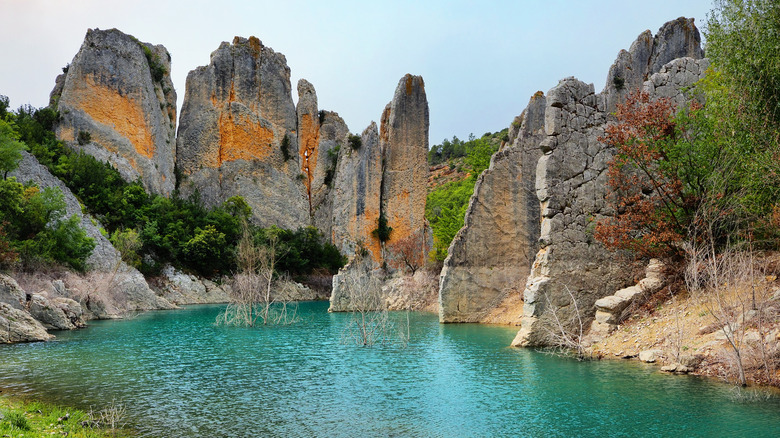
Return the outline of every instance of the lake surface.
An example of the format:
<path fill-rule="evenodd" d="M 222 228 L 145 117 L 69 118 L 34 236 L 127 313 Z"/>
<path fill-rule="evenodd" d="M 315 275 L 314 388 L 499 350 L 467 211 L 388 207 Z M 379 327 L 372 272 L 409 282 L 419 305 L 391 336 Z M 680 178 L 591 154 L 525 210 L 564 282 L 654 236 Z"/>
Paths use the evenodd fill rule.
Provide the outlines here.
<path fill-rule="evenodd" d="M 517 329 L 475 325 L 440 325 L 435 314 L 411 314 L 408 348 L 396 344 L 365 347 L 340 343 L 350 314 L 328 314 L 326 302 L 300 304 L 301 321 L 291 326 L 248 328 L 214 327 L 213 322 L 223 306 L 198 306 L 178 311 L 149 312 L 124 321 L 93 321 L 87 330 L 57 333 L 57 342 L 0 346 L 0 387 L 11 393 L 23 393 L 50 401 L 84 408 L 104 406 L 113 400 L 126 406 L 128 419 L 144 436 L 165 437 L 194 436 L 301 436 L 418 436 L 422 437 L 557 436 L 738 436 L 761 437 L 780 436 L 780 399 L 736 401 L 731 386 L 693 377 L 673 377 L 659 373 L 656 367 L 619 361 L 581 362 L 528 350 L 507 348 Z"/>

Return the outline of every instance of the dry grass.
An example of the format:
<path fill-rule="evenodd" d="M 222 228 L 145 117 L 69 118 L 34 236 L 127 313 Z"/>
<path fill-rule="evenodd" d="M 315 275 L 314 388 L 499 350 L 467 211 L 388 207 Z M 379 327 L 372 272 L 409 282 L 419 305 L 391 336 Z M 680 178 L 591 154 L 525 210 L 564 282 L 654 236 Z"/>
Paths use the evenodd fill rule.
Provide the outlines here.
<path fill-rule="evenodd" d="M 742 362 L 747 382 L 776 386 L 780 385 L 780 302 L 780 283 L 773 267 L 780 265 L 780 254 L 770 254 L 751 259 L 749 264 L 741 263 L 739 270 L 733 266 L 722 271 L 718 281 L 685 296 L 675 295 L 659 306 L 633 315 L 614 332 L 591 346 L 594 355 L 606 358 L 633 358 L 644 350 L 657 349 L 663 351 L 662 363 L 679 363 L 682 356 L 698 356 L 702 361 L 694 371 L 698 374 L 719 377 L 739 384 L 739 360 Z"/>

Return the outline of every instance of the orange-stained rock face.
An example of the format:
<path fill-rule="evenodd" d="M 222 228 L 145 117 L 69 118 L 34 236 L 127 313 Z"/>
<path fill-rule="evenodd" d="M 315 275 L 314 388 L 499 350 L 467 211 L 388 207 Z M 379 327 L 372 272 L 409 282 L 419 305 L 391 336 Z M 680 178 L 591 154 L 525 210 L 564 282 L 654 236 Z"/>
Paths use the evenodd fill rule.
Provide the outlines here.
<path fill-rule="evenodd" d="M 319 124 L 313 119 L 311 114 L 304 114 L 300 117 L 299 124 L 299 152 L 301 159 L 301 171 L 306 177 L 305 182 L 309 196 L 311 193 L 311 185 L 315 169 L 317 165 L 318 151 L 318 146 L 320 139 L 320 132 Z"/>
<path fill-rule="evenodd" d="M 113 128 L 115 132 L 129 140 L 138 154 L 150 159 L 154 156 L 155 149 L 151 131 L 147 123 L 143 109 L 140 102 L 136 97 L 128 95 L 122 97 L 116 89 L 108 87 L 96 82 L 94 77 L 88 75 L 85 80 L 76 84 L 74 98 L 75 107 L 83 111 L 96 122 Z M 109 144 L 104 146 L 110 148 Z"/>
<path fill-rule="evenodd" d="M 273 132 L 257 123 L 247 116 L 235 116 L 229 112 L 224 112 L 220 114 L 218 125 L 219 125 L 220 145 L 216 159 L 212 167 L 219 167 L 225 162 L 237 160 L 267 159 L 272 154 L 275 137 Z"/>

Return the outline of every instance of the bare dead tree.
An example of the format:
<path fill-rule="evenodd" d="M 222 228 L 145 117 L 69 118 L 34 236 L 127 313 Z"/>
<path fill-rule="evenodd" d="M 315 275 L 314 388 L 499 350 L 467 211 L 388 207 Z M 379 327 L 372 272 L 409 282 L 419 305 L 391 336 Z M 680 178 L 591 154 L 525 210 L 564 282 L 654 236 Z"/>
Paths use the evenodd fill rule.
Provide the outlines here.
<path fill-rule="evenodd" d="M 342 343 L 368 347 L 380 344 L 396 344 L 404 347 L 408 345 L 410 324 L 409 313 L 404 311 L 406 320 L 396 315 L 391 316 L 388 310 L 388 304 L 382 288 L 383 281 L 380 269 L 375 269 L 370 259 L 359 256 L 353 260 L 354 265 L 350 268 L 343 270 L 339 275 L 342 282 L 340 286 L 344 291 L 347 304 L 345 308 L 350 312 L 350 319 L 342 332 L 341 339 Z"/>
<path fill-rule="evenodd" d="M 427 249 L 426 241 L 423 231 L 417 231 L 403 238 L 388 244 L 388 249 L 391 266 L 397 269 L 406 269 L 413 275 L 425 264 Z"/>
<path fill-rule="evenodd" d="M 226 309 L 218 315 L 216 323 L 220 325 L 228 325 L 253 327 L 259 323 L 263 325 L 276 324 L 290 324 L 298 321 L 297 312 L 297 305 L 290 305 L 292 294 L 290 290 L 294 286 L 288 278 L 279 276 L 275 271 L 279 259 L 282 255 L 277 234 L 271 232 L 266 245 L 257 244 L 247 222 L 242 222 L 242 234 L 237 246 L 237 258 L 238 272 L 233 276 L 230 301 Z"/>
<path fill-rule="evenodd" d="M 573 351 L 579 361 L 588 358 L 587 349 L 583 343 L 584 332 L 586 325 L 578 301 L 575 296 L 568 287 L 564 287 L 568 293 L 573 310 L 570 315 L 567 316 L 553 305 L 548 295 L 545 294 L 546 305 L 545 314 L 548 323 L 544 325 L 547 333 L 550 346 L 547 351 L 556 354 L 566 354 Z"/>

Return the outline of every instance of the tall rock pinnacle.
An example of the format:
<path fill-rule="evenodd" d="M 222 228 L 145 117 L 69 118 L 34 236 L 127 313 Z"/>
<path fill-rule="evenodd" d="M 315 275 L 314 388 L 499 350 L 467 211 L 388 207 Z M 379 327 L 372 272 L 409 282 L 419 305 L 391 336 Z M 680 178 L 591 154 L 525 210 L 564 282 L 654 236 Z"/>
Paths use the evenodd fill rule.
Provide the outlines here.
<path fill-rule="evenodd" d="M 236 37 L 231 44 L 225 42 L 212 54 L 210 64 L 191 71 L 188 76 L 177 141 L 177 165 L 182 177 L 180 185 L 183 196 L 197 192 L 206 206 L 218 205 L 234 195 L 241 195 L 253 209 L 255 221 L 264 226 L 275 225 L 293 229 L 310 224 L 306 176 L 302 174 L 301 161 L 298 152 L 297 117 L 291 94 L 290 71 L 284 56 L 265 46 L 256 37 L 244 38 Z"/>
<path fill-rule="evenodd" d="M 154 193 L 168 196 L 175 187 L 174 160 L 176 109 L 176 96 L 170 77 L 170 56 L 163 46 L 144 43 L 115 29 L 101 31 L 97 29 L 87 31 L 84 42 L 64 74 L 57 78 L 57 83 L 51 97 L 51 103 L 60 112 L 61 120 L 57 129 L 57 136 L 71 147 L 85 152 L 113 165 L 127 182 L 140 178 L 146 189 Z"/>
<path fill-rule="evenodd" d="M 388 224 L 393 229 L 390 240 L 397 242 L 418 233 L 424 232 L 425 224 L 424 216 L 427 191 L 427 176 L 428 172 L 427 157 L 429 122 L 429 109 L 422 77 L 407 74 L 400 80 L 391 103 L 387 105 L 381 119 L 380 132 L 380 140 L 383 152 L 383 171 L 381 213 L 387 218 Z M 423 262 L 426 255 L 421 249 L 418 262 Z"/>

